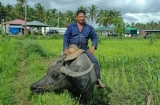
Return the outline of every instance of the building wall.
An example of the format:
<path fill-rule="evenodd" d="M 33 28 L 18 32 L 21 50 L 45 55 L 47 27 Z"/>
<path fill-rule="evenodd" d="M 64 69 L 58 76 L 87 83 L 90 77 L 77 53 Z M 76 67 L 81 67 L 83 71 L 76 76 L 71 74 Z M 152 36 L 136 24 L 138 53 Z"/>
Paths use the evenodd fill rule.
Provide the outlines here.
<path fill-rule="evenodd" d="M 46 27 L 46 31 L 46 32 L 51 29 L 56 30 L 58 30 L 59 34 L 64 34 L 67 28 L 63 28 L 53 27 Z M 45 34 L 45 28 L 43 26 L 42 29 L 42 34 Z"/>

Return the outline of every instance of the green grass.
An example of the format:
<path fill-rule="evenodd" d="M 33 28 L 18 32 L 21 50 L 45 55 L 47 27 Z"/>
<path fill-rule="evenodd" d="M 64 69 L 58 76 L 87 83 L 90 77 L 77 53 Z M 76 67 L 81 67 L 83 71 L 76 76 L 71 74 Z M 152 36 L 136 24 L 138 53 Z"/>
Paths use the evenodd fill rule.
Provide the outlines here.
<path fill-rule="evenodd" d="M 14 91 L 12 86 L 13 82 L 11 78 L 14 74 L 18 68 L 19 58 L 19 54 L 17 50 L 14 50 L 18 47 L 15 46 L 15 40 L 5 39 L 1 40 L 0 38 L 0 105 L 6 105 L 13 104 L 13 97 Z"/>
<path fill-rule="evenodd" d="M 142 40 L 144 39 L 124 39 L 120 40 L 119 38 L 109 38 L 107 39 L 101 39 L 95 54 L 99 62 L 101 69 L 101 73 L 102 81 L 107 85 L 107 89 L 100 89 L 100 90 L 95 87 L 92 99 L 90 104 L 101 105 L 107 104 L 114 105 L 146 105 L 148 93 L 151 92 L 152 94 L 152 105 L 158 105 L 160 102 L 159 98 L 160 88 L 160 51 L 160 42 L 158 39 L 151 43 L 150 44 L 150 39 Z M 62 50 L 62 39 L 49 39 L 43 40 L 39 39 L 35 40 L 33 39 L 15 40 L 11 39 L 10 41 L 2 42 L 0 49 L 1 54 L 0 57 L 1 72 L 0 76 L 4 79 L 1 80 L 2 87 L 0 91 L 0 100 L 1 98 L 0 104 L 12 104 L 39 105 L 80 105 L 78 99 L 71 98 L 71 95 L 66 91 L 59 94 L 52 92 L 42 94 L 38 95 L 34 95 L 30 92 L 29 88 L 30 84 L 38 80 L 44 76 L 48 67 L 49 62 L 54 61 Z M 23 47 L 19 48 L 15 46 L 22 45 Z M 36 48 L 38 50 L 32 50 Z M 16 56 L 20 54 L 22 56 Z M 23 61 L 18 64 L 19 61 Z M 10 92 L 14 95 L 9 94 Z"/>

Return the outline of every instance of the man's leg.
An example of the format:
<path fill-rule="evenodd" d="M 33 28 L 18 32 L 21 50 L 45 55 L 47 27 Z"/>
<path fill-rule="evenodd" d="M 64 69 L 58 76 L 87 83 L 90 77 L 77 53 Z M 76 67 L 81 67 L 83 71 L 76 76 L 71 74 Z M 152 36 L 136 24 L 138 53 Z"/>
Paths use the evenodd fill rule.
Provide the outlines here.
<path fill-rule="evenodd" d="M 100 67 L 97 60 L 94 55 L 95 54 L 89 54 L 86 50 L 85 53 L 89 58 L 94 65 L 95 70 L 98 81 L 99 86 L 103 88 L 106 86 L 101 82 L 100 73 Z"/>

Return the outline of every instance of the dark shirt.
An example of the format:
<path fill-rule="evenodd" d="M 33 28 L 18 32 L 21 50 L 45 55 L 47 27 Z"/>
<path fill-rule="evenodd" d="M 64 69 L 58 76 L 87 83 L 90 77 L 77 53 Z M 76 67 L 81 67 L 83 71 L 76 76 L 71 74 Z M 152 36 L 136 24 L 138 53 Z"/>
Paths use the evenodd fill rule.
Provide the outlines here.
<path fill-rule="evenodd" d="M 75 22 L 71 24 L 70 24 L 67 29 L 64 35 L 63 44 L 63 49 L 64 49 L 68 48 L 70 44 L 74 44 L 78 46 L 78 47 L 82 49 L 87 50 L 88 46 L 88 42 L 89 38 L 90 38 L 92 42 L 92 47 L 93 45 L 96 49 L 97 48 L 98 42 L 98 37 L 93 28 L 89 25 L 85 23 L 83 26 L 81 33 L 78 28 L 78 26 L 76 22 Z"/>

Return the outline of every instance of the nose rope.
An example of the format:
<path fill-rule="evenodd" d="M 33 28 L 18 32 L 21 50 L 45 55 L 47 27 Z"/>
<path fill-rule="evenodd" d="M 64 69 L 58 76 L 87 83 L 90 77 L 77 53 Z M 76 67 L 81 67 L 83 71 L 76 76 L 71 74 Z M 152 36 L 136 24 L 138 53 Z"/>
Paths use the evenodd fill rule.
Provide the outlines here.
<path fill-rule="evenodd" d="M 48 89 L 53 87 L 58 83 L 68 76 L 70 73 L 75 72 L 73 71 L 71 72 L 70 72 L 63 77 L 52 85 L 42 86 L 35 87 L 39 89 L 45 88 Z"/>
<path fill-rule="evenodd" d="M 58 83 L 64 79 L 68 74 L 67 74 L 58 81 L 53 84 L 53 85 L 41 86 L 35 87 L 39 89 L 45 88 L 48 89 L 53 87 Z"/>
<path fill-rule="evenodd" d="M 68 74 L 67 74 L 58 81 L 53 84 L 54 85 L 41 86 L 35 87 L 39 89 L 44 88 L 50 88 L 54 86 L 56 84 L 63 80 Z M 66 57 L 66 55 L 62 55 L 62 57 L 55 61 L 56 62 L 51 65 L 53 66 L 54 65 L 59 61 Z"/>

